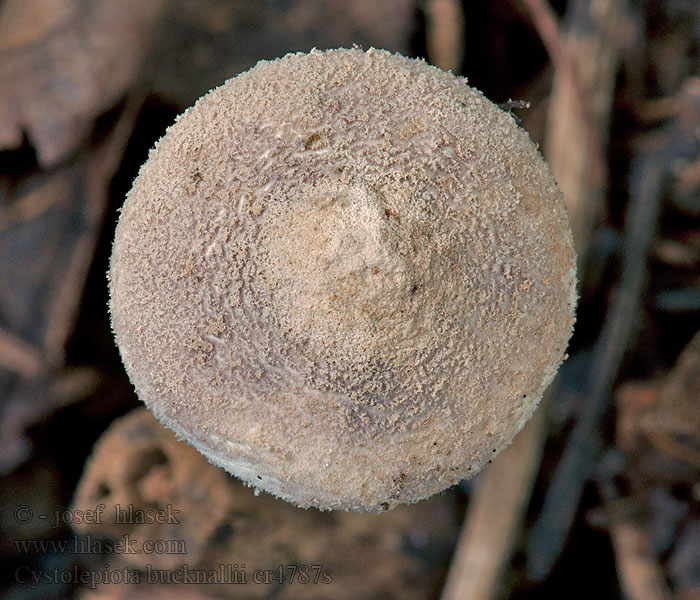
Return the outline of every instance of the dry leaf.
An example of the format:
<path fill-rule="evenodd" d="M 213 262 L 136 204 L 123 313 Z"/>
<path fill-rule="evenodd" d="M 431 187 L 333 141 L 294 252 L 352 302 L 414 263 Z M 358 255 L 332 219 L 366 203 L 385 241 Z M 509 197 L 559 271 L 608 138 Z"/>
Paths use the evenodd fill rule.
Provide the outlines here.
<path fill-rule="evenodd" d="M 36 151 L 39 162 L 43 167 L 51 167 L 63 161 L 75 151 L 93 128 L 95 118 L 120 100 L 137 79 L 145 52 L 151 40 L 153 28 L 164 5 L 163 0 L 6 0 L 0 6 L 0 136 L 0 150 L 16 148 L 21 145 L 25 131 Z"/>

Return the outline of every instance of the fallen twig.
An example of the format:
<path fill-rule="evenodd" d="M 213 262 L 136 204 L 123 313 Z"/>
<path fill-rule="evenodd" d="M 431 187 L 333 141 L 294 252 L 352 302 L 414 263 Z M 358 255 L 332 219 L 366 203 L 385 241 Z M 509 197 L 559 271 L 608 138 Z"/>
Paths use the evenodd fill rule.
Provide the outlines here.
<path fill-rule="evenodd" d="M 464 50 L 464 18 L 461 1 L 457 0 L 427 0 L 425 9 L 426 15 L 426 33 L 428 57 L 431 63 L 444 70 L 449 70 L 455 73 L 459 72 L 462 62 Z"/>
<path fill-rule="evenodd" d="M 584 125 L 585 139 L 588 149 L 588 175 L 592 183 L 597 186 L 601 186 L 605 176 L 605 167 L 602 155 L 603 146 L 599 134 L 595 116 L 590 108 L 588 91 L 581 77 L 577 63 L 561 31 L 554 13 L 546 0 L 523 0 L 529 12 L 558 74 L 564 79 L 574 92 L 571 97 L 574 112 Z"/>
<path fill-rule="evenodd" d="M 640 527 L 628 520 L 614 519 L 610 527 L 610 533 L 618 571 L 625 595 L 628 600 L 666 600 L 670 599 L 670 594 L 664 582 L 664 577 L 658 564 L 649 550 L 647 537 Z"/>

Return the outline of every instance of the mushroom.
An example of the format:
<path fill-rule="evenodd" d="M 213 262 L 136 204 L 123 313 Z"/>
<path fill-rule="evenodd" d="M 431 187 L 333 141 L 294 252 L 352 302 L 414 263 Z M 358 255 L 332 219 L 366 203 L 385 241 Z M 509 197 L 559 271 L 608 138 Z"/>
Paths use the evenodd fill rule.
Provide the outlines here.
<path fill-rule="evenodd" d="M 377 511 L 426 498 L 477 472 L 511 441 L 532 414 L 565 355 L 575 316 L 575 257 L 564 204 L 550 170 L 527 135 L 511 118 L 460 78 L 419 61 L 377 50 L 342 49 L 294 54 L 256 66 L 205 95 L 180 116 L 151 152 L 126 199 L 117 228 L 109 272 L 112 325 L 125 367 L 139 396 L 158 418 L 212 461 L 249 484 L 305 508 Z"/>

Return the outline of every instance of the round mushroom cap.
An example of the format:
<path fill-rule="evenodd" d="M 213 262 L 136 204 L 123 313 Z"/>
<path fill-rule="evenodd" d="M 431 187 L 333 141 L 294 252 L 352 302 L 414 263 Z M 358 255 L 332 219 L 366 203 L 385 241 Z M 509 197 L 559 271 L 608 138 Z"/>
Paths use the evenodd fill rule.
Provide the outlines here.
<path fill-rule="evenodd" d="M 126 199 L 117 229 L 109 273 L 113 327 L 126 369 L 140 397 L 160 421 L 218 465 L 250 484 L 302 507 L 379 511 L 425 498 L 479 471 L 525 425 L 563 358 L 575 317 L 575 257 L 563 200 L 550 171 L 526 133 L 512 119 L 462 79 L 421 62 L 379 50 L 341 49 L 292 55 L 258 65 L 207 94 L 181 115 L 151 152 Z"/>

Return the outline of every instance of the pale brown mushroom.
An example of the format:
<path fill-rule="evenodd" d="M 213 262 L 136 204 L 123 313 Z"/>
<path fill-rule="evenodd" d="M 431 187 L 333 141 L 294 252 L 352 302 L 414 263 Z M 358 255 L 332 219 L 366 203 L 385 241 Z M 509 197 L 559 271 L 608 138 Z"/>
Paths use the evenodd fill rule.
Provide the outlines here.
<path fill-rule="evenodd" d="M 513 439 L 532 413 L 563 358 L 573 324 L 575 300 L 575 257 L 563 201 L 550 171 L 526 133 L 512 119 L 462 79 L 418 61 L 378 50 L 338 50 L 293 55 L 260 64 L 205 95 L 181 116 L 156 145 L 127 198 L 116 233 L 109 276 L 113 327 L 125 365 L 140 397 L 162 422 L 216 463 L 249 484 L 306 508 L 380 510 L 425 498 L 477 472 Z"/>

